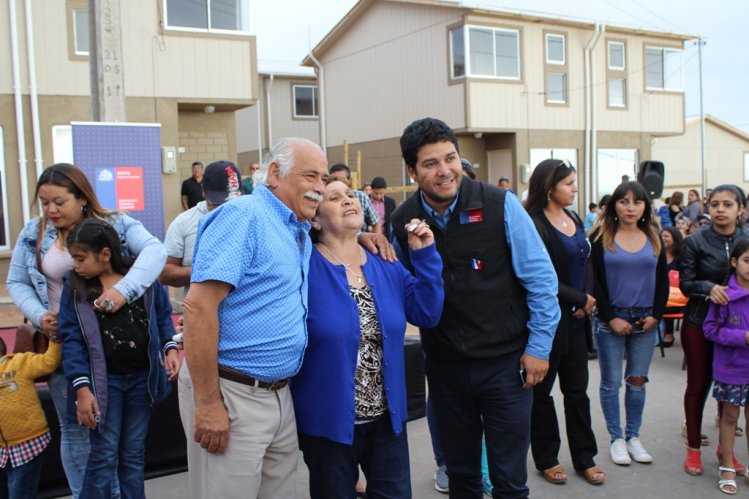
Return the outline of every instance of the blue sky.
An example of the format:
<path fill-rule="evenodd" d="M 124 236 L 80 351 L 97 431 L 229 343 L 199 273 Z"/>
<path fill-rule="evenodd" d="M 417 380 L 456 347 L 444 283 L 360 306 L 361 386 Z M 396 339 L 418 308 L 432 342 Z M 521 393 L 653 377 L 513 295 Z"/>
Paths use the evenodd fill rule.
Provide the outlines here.
<path fill-rule="evenodd" d="M 746 21 L 749 17 L 749 3 L 745 0 L 661 0 L 654 2 L 646 0 L 478 0 L 462 2 L 471 6 L 487 6 L 500 9 L 523 10 L 538 14 L 555 15 L 596 22 L 700 36 L 706 41 L 702 55 L 704 112 L 749 134 L 749 52 L 746 41 Z M 285 61 L 299 63 L 310 49 L 357 3 L 352 0 L 255 0 L 255 30 L 258 40 L 258 58 L 262 61 Z M 695 42 L 687 42 L 683 57 L 687 118 L 699 117 L 699 73 L 698 50 Z"/>

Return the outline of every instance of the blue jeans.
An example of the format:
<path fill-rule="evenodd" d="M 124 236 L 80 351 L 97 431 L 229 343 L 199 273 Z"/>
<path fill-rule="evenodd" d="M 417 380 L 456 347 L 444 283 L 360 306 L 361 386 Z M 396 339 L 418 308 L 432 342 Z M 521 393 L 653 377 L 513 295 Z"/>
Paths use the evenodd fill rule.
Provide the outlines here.
<path fill-rule="evenodd" d="M 61 370 L 52 374 L 48 383 L 49 392 L 54 404 L 60 426 L 61 437 L 60 448 L 60 455 L 65 474 L 74 499 L 78 498 L 82 489 L 86 466 L 90 450 L 90 433 L 87 427 L 78 424 L 74 421 L 70 421 L 68 410 L 68 382 Z"/>
<path fill-rule="evenodd" d="M 108 406 L 105 420 L 95 430 L 91 431 L 91 449 L 86 470 L 84 485 L 81 495 L 82 499 L 95 498 L 106 499 L 110 497 L 112 485 L 112 477 L 116 475 L 119 479 L 121 498 L 126 499 L 145 499 L 144 484 L 145 444 L 152 408 L 147 386 L 147 371 L 133 374 L 108 374 Z"/>
<path fill-rule="evenodd" d="M 374 499 L 411 499 L 410 468 L 407 434 L 405 424 L 400 435 L 394 435 L 390 418 L 386 415 L 372 422 L 355 425 L 353 441 L 351 445 L 341 443 L 319 437 L 299 433 L 299 446 L 303 453 L 304 460 L 309 470 L 310 499 L 326 499 L 330 498 L 343 499 L 356 497 L 355 487 L 358 477 L 358 464 L 363 469 L 367 484 L 367 497 Z"/>
<path fill-rule="evenodd" d="M 18 467 L 12 467 L 8 459 L 5 468 L 0 468 L 0 499 L 36 499 L 44 451 L 30 461 Z"/>
<path fill-rule="evenodd" d="M 443 452 L 438 430 L 436 416 L 433 405 L 431 401 L 431 398 L 428 394 L 426 404 L 426 415 L 430 436 L 435 462 L 438 467 L 444 466 L 445 464 Z"/>
<path fill-rule="evenodd" d="M 625 397 L 626 426 L 623 432 L 621 426 L 619 392 L 622 382 L 632 377 L 644 377 L 646 382 L 655 347 L 654 341 L 655 329 L 647 332 L 623 336 L 618 335 L 611 330 L 607 321 L 595 320 L 595 335 L 598 347 L 598 358 L 601 374 L 600 391 L 600 400 L 608 431 L 612 440 L 623 438 L 639 437 L 639 431 L 641 426 L 646 396 L 646 384 L 639 386 L 626 382 Z M 635 312 L 634 314 L 618 313 L 624 319 L 639 317 L 653 313 L 644 308 L 645 312 Z M 626 369 L 623 376 L 624 355 L 626 351 Z"/>
<path fill-rule="evenodd" d="M 526 459 L 530 442 L 530 420 L 533 391 L 523 389 L 519 373 L 521 350 L 490 359 L 451 363 L 438 361 L 427 355 L 425 367 L 430 393 L 434 406 L 450 482 L 450 498 L 483 498 L 481 478 L 481 459 L 482 433 L 485 436 L 490 478 L 494 488 L 494 498 L 528 498 Z"/>

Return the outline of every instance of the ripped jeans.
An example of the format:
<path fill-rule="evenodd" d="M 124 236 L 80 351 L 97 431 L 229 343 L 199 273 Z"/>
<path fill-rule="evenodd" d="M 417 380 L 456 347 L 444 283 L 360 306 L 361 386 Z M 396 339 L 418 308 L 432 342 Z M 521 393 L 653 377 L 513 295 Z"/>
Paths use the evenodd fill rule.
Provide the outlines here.
<path fill-rule="evenodd" d="M 647 383 L 648 372 L 655 348 L 655 328 L 647 332 L 623 336 L 618 335 L 611 330 L 608 322 L 596 319 L 594 328 L 598 350 L 598 358 L 601 374 L 600 391 L 600 400 L 608 431 L 612 442 L 616 439 L 623 438 L 639 437 L 639 431 L 642 423 L 646 394 L 646 383 L 639 386 L 626 382 L 624 401 L 626 425 L 623 432 L 621 424 L 619 392 L 623 381 L 635 377 L 644 377 Z M 627 320 L 652 315 L 652 309 L 634 309 L 630 310 L 617 310 L 617 316 Z M 626 351 L 626 371 L 624 367 L 624 355 Z"/>

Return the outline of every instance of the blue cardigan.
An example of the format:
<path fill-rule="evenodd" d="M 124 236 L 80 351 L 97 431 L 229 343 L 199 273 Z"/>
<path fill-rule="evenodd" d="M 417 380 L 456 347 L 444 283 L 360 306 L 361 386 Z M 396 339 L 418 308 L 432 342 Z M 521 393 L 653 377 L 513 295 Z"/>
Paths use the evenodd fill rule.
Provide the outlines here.
<path fill-rule="evenodd" d="M 102 422 L 106 421 L 106 415 L 108 404 L 107 369 L 99 325 L 93 306 L 75 291 L 71 292 L 66 275 L 63 288 L 59 316 L 59 330 L 62 342 L 64 372 L 69 384 L 70 393 L 75 393 L 76 387 L 89 386 L 99 405 Z M 165 289 L 155 281 L 143 294 L 145 309 L 149 312 L 150 326 L 148 391 L 153 404 L 167 397 L 171 390 L 164 364 L 164 355 L 169 349 L 178 348 L 172 337 L 175 333 L 171 316 L 172 307 Z M 74 401 L 76 396 L 68 397 L 68 414 L 71 421 L 76 421 Z"/>
<path fill-rule="evenodd" d="M 344 266 L 331 264 L 316 249 L 311 255 L 309 273 L 308 343 L 301 369 L 291 384 L 298 431 L 304 434 L 321 437 L 345 444 L 352 444 L 355 422 L 354 379 L 360 340 L 360 326 L 357 305 L 350 293 Z M 370 254 L 366 263 L 362 268 L 373 294 L 376 312 L 382 332 L 384 384 L 389 413 L 394 433 L 400 434 L 407 416 L 404 357 L 403 350 L 406 321 L 420 327 L 428 328 L 435 327 L 441 316 L 444 298 L 442 276 L 442 262 L 434 244 L 410 254 L 416 273 L 415 278 L 399 262 L 390 263 Z"/>

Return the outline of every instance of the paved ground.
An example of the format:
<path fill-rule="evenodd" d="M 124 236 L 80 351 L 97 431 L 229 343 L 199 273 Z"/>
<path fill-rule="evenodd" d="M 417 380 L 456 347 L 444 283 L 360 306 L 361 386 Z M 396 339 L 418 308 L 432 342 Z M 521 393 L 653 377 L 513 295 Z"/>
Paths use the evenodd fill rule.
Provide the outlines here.
<path fill-rule="evenodd" d="M 655 459 L 652 465 L 633 464 L 626 467 L 615 466 L 608 457 L 608 438 L 601 413 L 597 392 L 599 373 L 597 361 L 590 361 L 592 415 L 600 451 L 598 463 L 607 473 L 606 485 L 598 487 L 590 486 L 580 477 L 572 475 L 567 485 L 557 486 L 546 483 L 536 471 L 529 473 L 529 486 L 533 497 L 548 498 L 641 497 L 686 499 L 721 496 L 717 486 L 717 460 L 714 454 L 714 445 L 704 449 L 703 460 L 705 475 L 701 477 L 690 477 L 682 471 L 685 448 L 680 432 L 683 417 L 682 402 L 685 374 L 681 369 L 682 354 L 679 345 L 673 347 L 666 350 L 666 358 L 660 358 L 657 351 L 653 363 L 642 435 L 642 440 Z M 413 495 L 414 499 L 434 499 L 447 497 L 432 489 L 433 460 L 426 420 L 422 419 L 408 424 Z M 147 481 L 147 495 L 152 498 L 185 498 L 188 494 L 186 476 L 182 474 Z M 705 425 L 703 429 L 713 443 L 717 443 L 718 431 L 712 424 L 716 405 L 711 398 L 705 412 Z M 307 498 L 307 473 L 303 462 L 300 458 L 297 480 L 297 499 Z M 570 471 L 571 465 L 567 447 L 564 443 L 559 461 Z M 747 452 L 742 439 L 737 439 L 737 455 L 746 462 Z M 741 480 L 739 495 L 746 495 L 749 485 Z M 529 458 L 528 470 L 534 470 L 532 462 Z"/>

